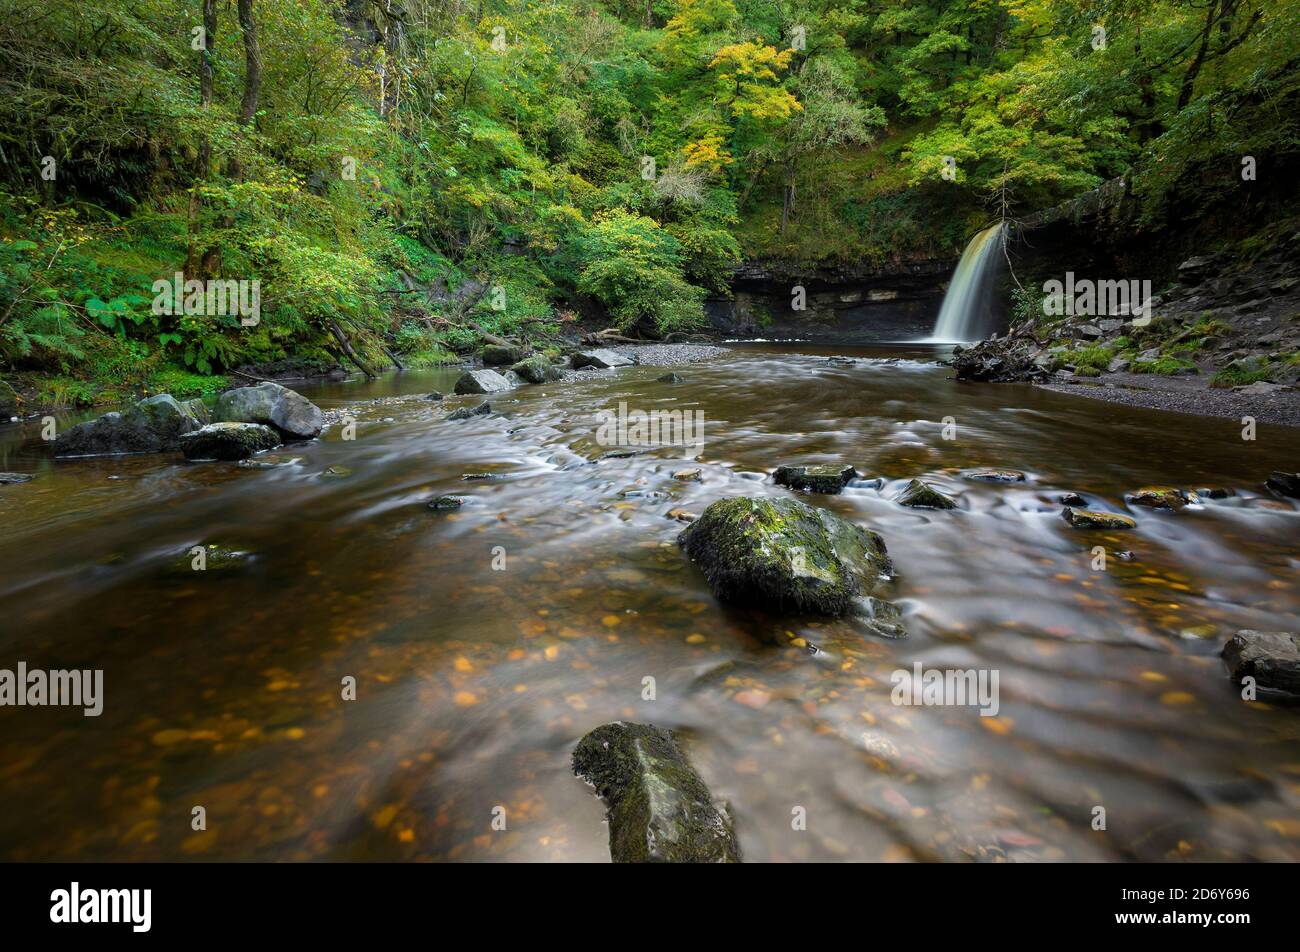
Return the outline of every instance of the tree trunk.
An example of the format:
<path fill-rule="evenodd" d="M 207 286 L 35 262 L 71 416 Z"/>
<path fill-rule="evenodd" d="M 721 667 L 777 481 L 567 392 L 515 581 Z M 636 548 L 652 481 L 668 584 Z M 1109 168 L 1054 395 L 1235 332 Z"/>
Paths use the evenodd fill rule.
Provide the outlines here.
<path fill-rule="evenodd" d="M 337 322 L 330 320 L 328 326 L 332 334 L 338 342 L 347 357 L 368 377 L 374 379 L 377 375 L 356 352 Z"/>
<path fill-rule="evenodd" d="M 211 250 L 206 250 L 200 255 L 196 246 L 194 232 L 198 229 L 201 210 L 200 186 L 207 181 L 211 173 L 211 143 L 205 132 L 200 138 L 197 178 L 189 200 L 189 246 L 187 251 L 186 272 L 201 280 L 206 276 L 208 266 L 211 260 Z M 214 85 L 213 56 L 217 27 L 216 0 L 203 0 L 203 46 L 200 52 L 198 71 L 201 111 L 206 114 L 211 105 Z"/>
<path fill-rule="evenodd" d="M 1180 112 L 1189 104 L 1194 92 L 1194 85 L 1206 56 L 1214 24 L 1218 16 L 1219 3 L 1212 2 L 1208 8 L 1207 17 L 1205 24 L 1201 33 L 1199 46 L 1196 54 L 1183 79 L 1178 98 L 1175 113 Z"/>
<path fill-rule="evenodd" d="M 240 122 L 244 125 L 251 123 L 256 113 L 260 94 L 262 64 L 256 26 L 253 13 L 253 0 L 238 0 L 238 17 L 244 44 L 246 67 L 245 85 L 241 105 Z"/>

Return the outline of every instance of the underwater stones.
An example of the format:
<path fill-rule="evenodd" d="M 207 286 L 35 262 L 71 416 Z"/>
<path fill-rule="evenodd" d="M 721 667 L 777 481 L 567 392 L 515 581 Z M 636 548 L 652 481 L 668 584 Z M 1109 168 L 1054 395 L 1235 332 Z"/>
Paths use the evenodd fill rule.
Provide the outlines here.
<path fill-rule="evenodd" d="M 265 381 L 254 386 L 242 387 L 222 393 L 217 399 L 212 420 L 219 422 L 254 423 L 270 426 L 286 438 L 300 440 L 316 438 L 323 428 L 325 421 L 323 413 L 315 404 L 296 392 L 273 382 Z"/>
<path fill-rule="evenodd" d="M 1222 654 L 1231 677 L 1240 683 L 1245 677 L 1254 677 L 1257 687 L 1300 694 L 1300 634 L 1289 632 L 1264 632 L 1252 630 L 1240 630 L 1224 646 Z"/>
<path fill-rule="evenodd" d="M 1296 498 L 1300 498 L 1300 473 L 1288 473 L 1280 471 L 1274 471 L 1266 481 L 1266 488 L 1280 495 Z"/>
<path fill-rule="evenodd" d="M 487 394 L 506 391 L 512 389 L 512 385 L 508 379 L 495 371 L 488 369 L 466 371 L 457 381 L 453 390 L 457 394 Z"/>
<path fill-rule="evenodd" d="M 456 510 L 473 503 L 472 497 L 448 494 L 436 497 L 428 503 L 428 508 L 437 511 L 443 511 Z"/>
<path fill-rule="evenodd" d="M 237 573 L 248 567 L 255 557 L 254 552 L 224 543 L 204 543 L 189 548 L 173 557 L 166 566 L 166 574 L 178 577 L 201 577 L 206 574 L 225 575 Z"/>
<path fill-rule="evenodd" d="M 716 596 L 723 601 L 762 608 L 836 616 L 851 612 L 856 597 L 874 594 L 893 571 L 881 536 L 792 497 L 755 498 L 734 497 L 714 502 L 677 538 L 686 555 L 700 566 Z"/>
<path fill-rule="evenodd" d="M 1083 509 L 1067 505 L 1062 514 L 1066 522 L 1074 528 L 1085 529 L 1120 530 L 1136 528 L 1136 521 L 1127 516 L 1103 511 Z"/>
<path fill-rule="evenodd" d="M 268 455 L 254 458 L 240 460 L 237 465 L 242 468 L 255 469 L 273 469 L 301 464 L 304 457 L 297 457 L 281 455 Z"/>
<path fill-rule="evenodd" d="M 0 472 L 0 485 L 6 485 L 17 484 L 27 482 L 33 479 L 35 475 L 31 474 L 8 472 Z"/>
<path fill-rule="evenodd" d="M 528 348 L 519 346 L 490 344 L 485 346 L 482 352 L 482 359 L 485 366 L 500 366 L 516 364 L 528 356 Z"/>
<path fill-rule="evenodd" d="M 911 508 L 926 508 L 944 510 L 956 509 L 956 504 L 954 500 L 940 491 L 918 479 L 912 479 L 900 495 L 895 499 L 899 504 Z"/>
<path fill-rule="evenodd" d="M 982 469 L 965 472 L 962 477 L 968 480 L 990 482 L 1023 482 L 1026 478 L 1024 472 L 1006 469 Z"/>
<path fill-rule="evenodd" d="M 1165 487 L 1145 487 L 1125 496 L 1129 504 L 1150 508 L 1176 511 L 1183 508 L 1187 505 L 1198 501 L 1197 497 L 1177 488 Z"/>
<path fill-rule="evenodd" d="M 54 451 L 56 456 L 82 456 L 172 452 L 178 449 L 181 435 L 201 428 L 202 423 L 192 412 L 168 394 L 159 394 L 141 401 L 125 411 L 109 413 L 71 428 L 57 437 Z"/>
<path fill-rule="evenodd" d="M 670 518 L 683 523 L 691 523 L 698 519 L 698 514 L 689 511 L 683 508 L 678 507 L 674 507 L 665 514 L 666 518 Z"/>
<path fill-rule="evenodd" d="M 539 384 L 558 381 L 564 377 L 562 371 L 549 362 L 543 355 L 538 354 L 517 363 L 510 369 L 524 381 L 530 384 Z"/>
<path fill-rule="evenodd" d="M 468 419 L 477 416 L 484 416 L 492 413 L 492 409 L 490 403 L 486 401 L 474 406 L 464 406 L 457 409 L 448 415 L 446 419 L 450 421 L 456 421 Z"/>
<path fill-rule="evenodd" d="M 435 390 L 426 395 L 425 400 L 437 402 L 444 400 L 444 394 Z"/>
<path fill-rule="evenodd" d="M 625 357 L 610 349 L 594 349 L 575 353 L 572 358 L 572 365 L 574 369 L 580 369 L 584 367 L 594 367 L 598 369 L 612 369 L 617 367 L 630 366 L 635 363 L 632 359 Z"/>
<path fill-rule="evenodd" d="M 275 431 L 265 425 L 250 423 L 220 422 L 205 426 L 180 438 L 181 449 L 188 460 L 245 460 L 257 453 L 280 445 L 280 437 Z"/>
<path fill-rule="evenodd" d="M 575 774 L 591 783 L 607 808 L 611 857 L 614 862 L 737 863 L 741 858 L 729 813 L 723 804 L 715 803 L 706 785 L 678 746 L 671 731 L 649 725 L 615 722 L 597 727 L 581 739 L 574 750 L 572 764 Z"/>
<path fill-rule="evenodd" d="M 656 381 L 662 383 L 679 383 L 684 382 L 684 378 L 673 371 L 656 378 Z"/>
<path fill-rule="evenodd" d="M 826 494 L 839 494 L 848 483 L 859 475 L 853 466 L 838 464 L 824 464 L 808 466 L 779 466 L 774 475 L 775 484 L 806 492 Z"/>

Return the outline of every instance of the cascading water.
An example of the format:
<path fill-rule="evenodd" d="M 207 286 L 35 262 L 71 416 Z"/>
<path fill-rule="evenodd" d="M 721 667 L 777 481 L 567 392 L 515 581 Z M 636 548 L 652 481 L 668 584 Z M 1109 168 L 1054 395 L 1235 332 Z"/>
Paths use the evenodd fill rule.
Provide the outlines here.
<path fill-rule="evenodd" d="M 930 340 L 934 342 L 963 343 L 983 338 L 992 329 L 990 318 L 990 295 L 1000 256 L 1004 225 L 999 222 L 974 236 L 964 251 L 943 301 L 940 313 Z"/>

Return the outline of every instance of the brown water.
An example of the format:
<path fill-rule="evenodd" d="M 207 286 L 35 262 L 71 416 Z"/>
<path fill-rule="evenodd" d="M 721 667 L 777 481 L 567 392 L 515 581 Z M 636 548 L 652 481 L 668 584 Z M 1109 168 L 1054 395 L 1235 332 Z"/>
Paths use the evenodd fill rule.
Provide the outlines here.
<path fill-rule="evenodd" d="M 413 373 L 307 391 L 327 410 L 349 409 L 359 422 L 354 442 L 332 427 L 320 441 L 282 450 L 302 463 L 264 471 L 151 457 L 52 462 L 10 435 L 0 467 L 39 472 L 37 480 L 0 489 L 0 668 L 103 668 L 106 699 L 100 718 L 61 708 L 0 708 L 0 859 L 341 859 L 608 860 L 603 808 L 568 768 L 574 742 L 595 725 L 623 717 L 677 728 L 711 789 L 730 802 L 747 860 L 1016 859 L 1300 859 L 1300 709 L 1241 700 L 1216 654 L 1232 630 L 1300 628 L 1300 510 L 1260 497 L 1261 478 L 1300 459 L 1300 431 L 1264 428 L 1248 443 L 1233 422 L 1158 414 L 1016 386 L 957 385 L 927 350 L 862 351 L 852 367 L 789 348 L 737 350 L 718 362 L 679 368 L 684 384 L 656 383 L 663 368 L 630 368 L 597 381 L 524 388 L 491 401 L 504 415 L 448 424 L 423 393 L 449 389 L 456 371 Z M 909 637 L 895 642 L 865 635 L 852 623 L 776 617 L 719 604 L 673 542 L 682 525 L 664 514 L 734 494 L 784 494 L 760 475 L 782 462 L 845 460 L 888 483 L 809 500 L 881 531 L 896 563 Z M 634 409 L 702 409 L 704 452 L 691 464 L 674 448 L 598 462 L 595 413 L 624 401 Z M 1151 483 L 1235 487 L 1238 497 L 1174 513 L 1137 510 L 1138 530 L 1104 537 L 1067 528 L 1055 496 L 1075 490 L 1123 512 L 1123 492 Z M 890 673 L 920 660 L 928 668 L 997 669 L 1001 712 L 986 719 L 973 707 L 894 706 Z M 255 554 L 243 573 L 169 573 L 166 566 L 196 543 L 227 543 Z M 961 498 L 957 512 L 906 511 L 889 500 L 906 479 L 921 475 Z M 1025 470 L 1028 483 L 1006 486 L 961 481 L 960 468 L 991 465 Z M 446 492 L 472 495 L 482 504 L 446 514 L 424 504 Z M 1135 553 L 1094 572 L 1091 548 Z M 208 831 L 191 830 L 193 806 L 206 807 Z M 687 464 L 702 469 L 701 483 L 672 479 Z M 343 677 L 357 678 L 358 700 L 340 698 Z M 1092 830 L 1094 806 L 1106 807 L 1106 831 Z M 794 808 L 806 811 L 806 830 L 791 829 Z M 495 807 L 505 808 L 506 830 L 492 829 Z M 956 440 L 942 438 L 946 416 L 955 418 Z"/>

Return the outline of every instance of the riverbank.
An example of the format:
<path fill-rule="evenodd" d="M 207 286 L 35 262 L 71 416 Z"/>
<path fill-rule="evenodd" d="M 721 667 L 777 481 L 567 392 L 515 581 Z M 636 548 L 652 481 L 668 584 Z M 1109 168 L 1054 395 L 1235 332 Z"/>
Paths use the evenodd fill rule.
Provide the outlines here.
<path fill-rule="evenodd" d="M 1241 420 L 1246 416 L 1260 423 L 1300 428 L 1300 390 L 1256 383 L 1233 390 L 1213 389 L 1205 378 L 1173 377 L 1152 377 L 1148 375 L 1111 374 L 1099 379 L 1078 378 L 1039 384 L 1041 389 L 1064 394 L 1136 407 L 1209 417 Z"/>

